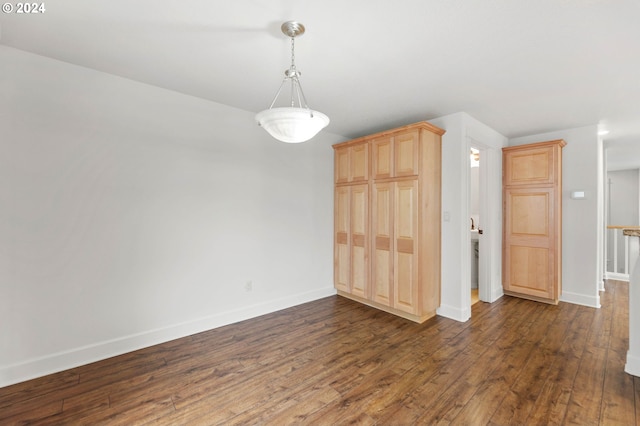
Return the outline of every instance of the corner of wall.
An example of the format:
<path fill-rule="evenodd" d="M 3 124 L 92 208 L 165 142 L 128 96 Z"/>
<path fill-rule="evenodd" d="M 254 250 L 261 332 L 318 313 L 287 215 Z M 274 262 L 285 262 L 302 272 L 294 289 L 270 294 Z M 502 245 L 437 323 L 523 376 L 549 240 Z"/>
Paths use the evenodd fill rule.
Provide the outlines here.
<path fill-rule="evenodd" d="M 491 298 L 488 303 L 492 303 L 496 301 L 504 296 L 503 288 L 501 284 L 497 286 L 492 289 Z"/>
<path fill-rule="evenodd" d="M 626 361 L 624 371 L 629 374 L 635 376 L 640 376 L 640 358 L 634 356 L 629 352 L 627 352 Z"/>
<path fill-rule="evenodd" d="M 559 301 L 595 308 L 599 308 L 601 307 L 599 294 L 594 296 L 592 296 L 576 293 L 563 291 L 560 297 Z"/>
<path fill-rule="evenodd" d="M 453 306 L 447 305 L 442 305 L 436 311 L 437 315 L 457 321 L 461 322 L 465 322 L 469 320 L 471 316 L 469 309 L 461 309 Z"/>

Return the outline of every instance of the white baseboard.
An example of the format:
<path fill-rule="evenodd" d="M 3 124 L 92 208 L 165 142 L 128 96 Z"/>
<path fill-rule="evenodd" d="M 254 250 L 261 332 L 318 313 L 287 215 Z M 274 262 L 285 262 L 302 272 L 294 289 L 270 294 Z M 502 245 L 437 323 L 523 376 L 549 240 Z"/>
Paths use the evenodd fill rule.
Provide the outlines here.
<path fill-rule="evenodd" d="M 331 287 L 323 289 L 257 304 L 166 327 L 98 343 L 28 360 L 17 364 L 0 366 L 0 387 L 6 386 L 50 374 L 62 371 L 165 342 L 245 320 L 337 294 L 335 289 Z"/>
<path fill-rule="evenodd" d="M 489 300 L 489 303 L 492 303 L 504 296 L 503 288 L 501 284 L 499 287 L 495 288 L 492 289 L 491 296 L 491 300 Z"/>
<path fill-rule="evenodd" d="M 437 315 L 451 319 L 461 322 L 466 322 L 470 317 L 470 311 L 467 309 L 462 309 L 447 305 L 442 305 L 436 310 Z"/>
<path fill-rule="evenodd" d="M 624 281 L 628 282 L 630 278 L 629 274 L 618 273 L 612 272 L 606 272 L 605 275 L 605 280 L 611 279 L 612 280 Z M 604 285 L 604 284 L 605 283 L 601 284 Z"/>
<path fill-rule="evenodd" d="M 560 301 L 570 303 L 591 307 L 596 308 L 601 308 L 599 293 L 592 296 L 588 295 L 580 294 L 564 291 L 560 297 Z"/>
<path fill-rule="evenodd" d="M 624 371 L 629 374 L 635 376 L 640 377 L 640 357 L 632 355 L 630 352 L 627 352 L 626 362 Z"/>

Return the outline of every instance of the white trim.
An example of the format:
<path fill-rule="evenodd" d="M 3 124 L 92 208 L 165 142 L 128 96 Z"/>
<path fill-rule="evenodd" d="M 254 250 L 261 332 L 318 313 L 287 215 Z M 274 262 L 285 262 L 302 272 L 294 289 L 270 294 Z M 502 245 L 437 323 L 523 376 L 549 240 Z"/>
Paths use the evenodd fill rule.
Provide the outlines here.
<path fill-rule="evenodd" d="M 502 223 L 501 217 L 502 213 L 502 178 L 501 174 L 502 166 L 502 153 L 500 149 L 491 147 L 472 137 L 467 135 L 467 153 L 472 146 L 480 150 L 480 196 L 482 200 L 480 211 L 480 224 L 485 232 L 480 238 L 479 281 L 479 296 L 481 301 L 492 303 L 503 296 L 501 271 L 502 267 L 501 259 Z"/>
<path fill-rule="evenodd" d="M 638 287 L 640 283 L 640 262 L 635 262 L 633 270 L 631 274 L 628 290 L 629 308 L 628 306 L 629 326 L 629 336 L 627 357 L 627 361 L 625 367 L 626 372 L 633 375 L 640 376 L 640 341 L 639 337 L 640 327 L 640 317 L 638 307 Z M 634 251 L 637 253 L 638 243 L 639 238 L 633 238 Z"/>
<path fill-rule="evenodd" d="M 605 275 L 605 279 L 609 279 L 613 280 L 624 281 L 629 282 L 629 275 L 627 274 L 612 272 L 606 272 Z M 604 291 L 604 282 L 600 281 L 599 287 L 601 291 Z"/>
<path fill-rule="evenodd" d="M 492 289 L 491 297 L 489 301 L 487 302 L 492 303 L 504 296 L 503 288 L 501 285 L 498 287 L 496 287 Z"/>
<path fill-rule="evenodd" d="M 606 258 L 605 254 L 606 238 L 606 234 L 605 189 L 605 181 L 607 176 L 604 149 L 604 144 L 602 138 L 598 138 L 597 145 L 597 191 L 596 195 L 597 203 L 597 220 L 596 224 L 597 230 L 597 255 L 598 261 L 596 265 L 596 275 L 597 279 L 596 286 L 596 296 L 604 289 L 604 283 L 602 279 L 606 271 Z"/>
<path fill-rule="evenodd" d="M 599 279 L 598 284 L 599 291 L 604 292 L 605 290 L 605 282 L 604 280 L 600 280 Z"/>
<path fill-rule="evenodd" d="M 624 371 L 629 374 L 640 377 L 640 357 L 634 356 L 628 350 L 627 354 L 625 367 Z"/>
<path fill-rule="evenodd" d="M 437 310 L 437 315 L 454 320 L 461 322 L 467 322 L 470 318 L 470 309 L 461 309 L 453 306 L 447 305 L 441 305 Z"/>
<path fill-rule="evenodd" d="M 6 386 L 105 359 L 165 342 L 260 316 L 337 294 L 335 288 L 330 287 L 249 306 L 161 328 L 81 347 L 66 351 L 28 360 L 17 364 L 0 366 L 0 388 Z"/>
<path fill-rule="evenodd" d="M 445 306 L 443 310 L 448 318 L 455 319 L 463 322 L 468 320 L 471 315 L 471 262 L 470 239 L 470 158 L 469 154 L 470 150 L 469 138 L 464 135 L 466 143 L 460 146 L 463 152 L 459 162 L 461 169 L 461 178 L 460 182 L 459 203 L 462 213 L 459 217 L 460 221 L 458 225 L 460 230 L 458 247 L 460 250 L 459 254 L 461 273 L 461 282 L 458 286 L 459 294 L 459 307 L 449 306 Z M 466 129 L 464 133 L 466 136 Z"/>
<path fill-rule="evenodd" d="M 559 301 L 590 307 L 597 308 L 601 307 L 599 294 L 595 296 L 581 294 L 563 291 Z"/>

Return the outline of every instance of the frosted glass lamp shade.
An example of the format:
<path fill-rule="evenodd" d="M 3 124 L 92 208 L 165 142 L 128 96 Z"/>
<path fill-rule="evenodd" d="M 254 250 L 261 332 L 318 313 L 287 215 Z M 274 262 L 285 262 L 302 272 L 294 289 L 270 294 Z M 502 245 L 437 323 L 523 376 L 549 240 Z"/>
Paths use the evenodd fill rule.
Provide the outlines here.
<path fill-rule="evenodd" d="M 328 125 L 330 121 L 326 115 L 320 112 L 310 110 L 305 108 L 285 107 L 266 109 L 258 113 L 255 118 L 259 125 L 265 129 L 271 136 L 280 141 L 290 143 L 297 143 L 304 142 L 312 138 L 320 131 Z"/>

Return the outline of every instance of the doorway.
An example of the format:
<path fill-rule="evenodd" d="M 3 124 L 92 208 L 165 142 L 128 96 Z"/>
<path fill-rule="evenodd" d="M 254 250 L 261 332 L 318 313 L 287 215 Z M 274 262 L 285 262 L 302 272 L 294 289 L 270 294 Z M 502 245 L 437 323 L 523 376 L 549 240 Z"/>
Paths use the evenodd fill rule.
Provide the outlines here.
<path fill-rule="evenodd" d="M 492 303 L 503 295 L 502 282 L 502 193 L 502 153 L 500 148 L 491 147 L 471 138 L 467 138 L 467 155 L 469 167 L 468 180 L 468 223 L 467 227 L 469 235 L 468 263 L 470 280 L 466 291 L 471 295 L 469 309 L 475 300 L 475 287 L 477 287 L 477 301 Z"/>
<path fill-rule="evenodd" d="M 469 190 L 470 229 L 469 249 L 470 265 L 471 306 L 479 301 L 479 241 L 482 230 L 480 216 L 480 189 L 479 180 L 480 158 L 480 151 L 478 148 L 471 146 L 470 151 Z"/>

